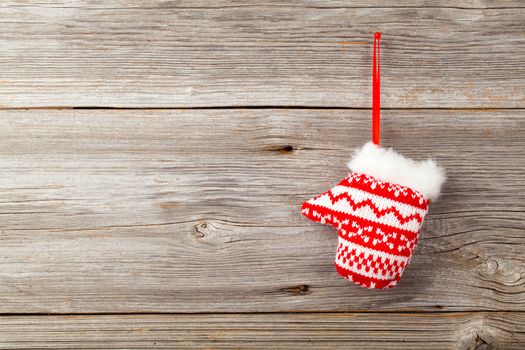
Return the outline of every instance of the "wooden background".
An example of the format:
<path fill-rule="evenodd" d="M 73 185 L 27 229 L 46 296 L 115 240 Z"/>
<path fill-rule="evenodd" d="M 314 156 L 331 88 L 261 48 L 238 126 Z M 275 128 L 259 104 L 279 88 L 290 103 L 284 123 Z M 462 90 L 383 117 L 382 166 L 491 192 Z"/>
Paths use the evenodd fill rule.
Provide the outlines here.
<path fill-rule="evenodd" d="M 485 349 L 525 349 L 525 4 L 521 1 L 462 0 L 437 2 L 428 0 L 378 1 L 142 1 L 8 1 L 0 5 L 0 348 L 170 348 Z M 372 35 L 382 30 L 382 142 L 417 160 L 431 155 L 448 170 L 443 197 L 431 206 L 415 255 L 399 286 L 392 290 L 365 290 L 341 279 L 333 267 L 337 233 L 327 226 L 315 224 L 300 216 L 300 202 L 324 191 L 346 175 L 350 150 L 369 140 Z"/>

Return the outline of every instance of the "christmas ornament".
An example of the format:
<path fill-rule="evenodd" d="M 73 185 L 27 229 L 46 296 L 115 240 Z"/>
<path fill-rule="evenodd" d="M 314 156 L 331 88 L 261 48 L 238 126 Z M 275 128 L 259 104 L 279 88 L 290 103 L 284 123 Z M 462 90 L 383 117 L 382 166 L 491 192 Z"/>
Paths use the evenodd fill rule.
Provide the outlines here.
<path fill-rule="evenodd" d="M 437 198 L 445 178 L 444 172 L 433 160 L 417 161 L 407 158 L 391 149 L 379 146 L 380 134 L 380 33 L 374 33 L 373 72 L 372 141 L 355 151 L 348 165 L 351 172 L 332 189 L 303 203 L 302 214 L 313 221 L 334 226 L 338 231 L 338 244 L 335 262 L 336 269 L 343 277 L 364 287 L 380 289 L 393 287 L 397 284 L 409 262 L 417 242 L 420 229 L 429 207 L 430 201 Z"/>

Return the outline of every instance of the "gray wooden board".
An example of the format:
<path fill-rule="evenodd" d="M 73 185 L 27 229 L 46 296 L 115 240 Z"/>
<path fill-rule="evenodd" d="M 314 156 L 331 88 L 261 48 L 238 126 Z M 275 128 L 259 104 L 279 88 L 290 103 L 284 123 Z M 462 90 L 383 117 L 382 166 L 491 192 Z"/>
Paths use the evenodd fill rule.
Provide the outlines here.
<path fill-rule="evenodd" d="M 367 291 L 340 278 L 333 266 L 337 233 L 327 226 L 312 223 L 300 215 L 300 202 L 328 189 L 348 173 L 345 166 L 352 149 L 369 140 L 370 113 L 366 110 L 292 109 L 111 110 L 62 110 L 0 110 L 0 313 L 187 312 L 245 312 L 318 311 L 525 310 L 525 284 L 524 177 L 525 117 L 523 110 L 388 110 L 383 112 L 383 143 L 417 160 L 430 155 L 447 168 L 448 178 L 442 198 L 432 205 L 412 261 L 399 286 L 392 290 Z"/>
<path fill-rule="evenodd" d="M 38 0 L 39 1 L 2 1 L 0 8 L 0 107 L 80 106 L 149 107 L 240 106 L 287 106 L 370 107 L 372 34 L 382 30 L 382 107 L 420 108 L 425 107 L 486 107 L 525 108 L 525 10 L 521 1 L 444 1 L 437 5 L 432 1 L 360 2 L 329 1 L 277 2 L 268 5 L 247 1 L 111 1 L 91 0 L 62 3 Z"/>
<path fill-rule="evenodd" d="M 32 349 L 36 348 L 67 349 L 152 349 L 196 348 L 203 349 L 228 349 L 232 348 L 253 349 L 419 349 L 459 350 L 468 349 L 523 349 L 525 338 L 523 327 L 525 317 L 523 312 L 505 313 L 438 313 L 398 314 L 394 313 L 356 314 L 278 314 L 152 315 L 119 315 L 23 317 L 0 317 L 0 349 Z"/>

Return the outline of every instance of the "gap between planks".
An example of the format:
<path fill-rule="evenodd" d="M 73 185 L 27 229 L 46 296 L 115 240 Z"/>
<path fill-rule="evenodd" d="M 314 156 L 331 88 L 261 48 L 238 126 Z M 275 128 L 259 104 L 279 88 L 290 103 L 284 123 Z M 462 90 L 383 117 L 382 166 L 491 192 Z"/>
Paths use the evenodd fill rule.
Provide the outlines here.
<path fill-rule="evenodd" d="M 384 310 L 353 310 L 349 311 L 335 310 L 299 310 L 295 311 L 291 310 L 279 311 L 215 311 L 205 312 L 201 311 L 193 312 L 166 312 L 162 311 L 144 312 L 62 312 L 53 312 L 49 313 L 43 312 L 17 313 L 0 313 L 0 318 L 7 317 L 48 317 L 91 316 L 148 316 L 152 315 L 181 316 L 189 316 L 226 315 L 230 316 L 239 315 L 324 315 L 339 314 L 343 315 L 348 314 L 363 314 L 386 315 L 413 315 L 450 314 L 504 314 L 508 313 L 521 314 L 525 315 L 525 311 L 507 310 L 503 309 L 493 310 L 471 310 L 467 309 L 453 310 L 417 310 L 398 310 L 394 311 Z"/>
<path fill-rule="evenodd" d="M 126 107 L 96 106 L 56 106 L 34 107 L 0 107 L 0 111 L 37 110 L 93 110 L 120 110 L 124 111 L 129 110 L 142 110 L 146 111 L 165 110 L 259 110 L 265 110 L 269 109 L 278 110 L 282 109 L 289 110 L 354 110 L 358 111 L 365 110 L 371 110 L 371 107 L 355 107 L 333 106 L 322 106 L 308 105 L 300 106 L 296 105 L 290 106 L 282 105 L 278 106 L 266 105 L 250 105 L 244 106 L 227 105 L 223 106 L 204 106 L 182 107 L 173 106 L 169 107 L 136 107 L 132 106 Z M 516 111 L 525 110 L 525 108 L 519 107 L 428 107 L 381 107 L 381 111 L 393 111 L 404 110 L 415 111 L 419 110 L 432 111 L 465 111 L 480 112 L 503 111 L 509 110 Z"/>

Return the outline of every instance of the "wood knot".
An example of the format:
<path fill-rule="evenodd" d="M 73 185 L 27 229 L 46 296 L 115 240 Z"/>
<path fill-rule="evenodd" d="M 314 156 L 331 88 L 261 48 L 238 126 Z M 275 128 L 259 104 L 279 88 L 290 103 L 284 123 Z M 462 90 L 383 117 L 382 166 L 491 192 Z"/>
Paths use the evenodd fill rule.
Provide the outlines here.
<path fill-rule="evenodd" d="M 302 295 L 306 295 L 311 294 L 310 286 L 304 284 L 300 285 L 283 288 L 282 291 L 288 294 L 294 295 L 297 296 Z"/>
<path fill-rule="evenodd" d="M 493 349 L 492 345 L 484 339 L 478 334 L 476 332 L 475 345 L 475 350 L 489 350 Z"/>
<path fill-rule="evenodd" d="M 497 273 L 498 272 L 499 264 L 497 260 L 492 258 L 488 258 L 486 262 L 487 272 L 489 275 L 493 275 Z"/>
<path fill-rule="evenodd" d="M 193 237 L 196 239 L 200 239 L 205 238 L 208 232 L 208 225 L 206 222 L 202 222 L 194 226 L 195 230 L 193 233 Z"/>

